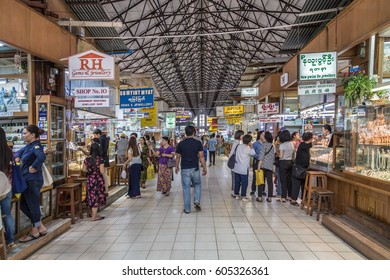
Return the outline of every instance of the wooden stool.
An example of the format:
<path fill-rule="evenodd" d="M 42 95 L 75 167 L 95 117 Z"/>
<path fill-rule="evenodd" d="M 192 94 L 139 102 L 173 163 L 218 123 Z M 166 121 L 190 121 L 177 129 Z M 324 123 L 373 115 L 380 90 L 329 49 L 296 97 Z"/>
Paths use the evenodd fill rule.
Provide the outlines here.
<path fill-rule="evenodd" d="M 318 190 L 313 191 L 313 204 L 310 211 L 310 213 L 311 217 L 314 209 L 315 208 L 316 208 L 317 214 L 316 220 L 319 221 L 320 213 L 324 213 L 321 211 L 325 210 L 323 208 L 322 201 L 327 204 L 327 209 L 326 213 L 328 214 L 330 213 L 334 214 L 334 192 L 329 190 L 320 189 L 316 189 Z"/>
<path fill-rule="evenodd" d="M 82 209 L 82 198 L 81 183 L 67 183 L 69 184 L 64 184 L 57 187 L 56 202 L 56 217 L 65 216 L 66 218 L 70 212 L 71 219 L 71 223 L 74 224 L 75 222 L 75 215 L 78 213 L 81 219 L 83 218 Z M 60 208 L 63 208 L 63 211 L 60 212 Z M 61 192 L 62 194 L 62 200 L 61 197 Z M 69 206 L 70 210 L 67 209 Z"/>
<path fill-rule="evenodd" d="M 90 217 L 91 216 L 90 209 L 87 205 L 86 201 L 87 193 L 87 182 L 86 184 L 87 178 L 85 177 L 79 177 L 72 180 L 76 183 L 80 183 L 82 187 L 82 195 L 81 193 L 82 199 L 81 197 L 82 205 L 82 213 L 84 213 L 84 211 L 87 215 L 87 217 Z"/>
<path fill-rule="evenodd" d="M 303 208 L 306 207 L 306 212 L 308 215 L 310 211 L 311 201 L 312 192 L 318 188 L 325 190 L 327 189 L 327 176 L 325 172 L 319 171 L 307 171 L 305 181 L 304 189 L 302 197 L 301 209 L 305 209 Z"/>

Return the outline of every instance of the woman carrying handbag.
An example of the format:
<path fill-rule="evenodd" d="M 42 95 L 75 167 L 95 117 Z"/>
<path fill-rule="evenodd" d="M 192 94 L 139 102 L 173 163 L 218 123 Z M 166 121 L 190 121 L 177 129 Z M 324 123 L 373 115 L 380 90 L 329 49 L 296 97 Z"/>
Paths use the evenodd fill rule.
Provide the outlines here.
<path fill-rule="evenodd" d="M 267 202 L 271 202 L 273 195 L 273 169 L 275 157 L 275 152 L 273 144 L 273 139 L 272 134 L 268 131 L 264 132 L 266 133 L 261 134 L 261 138 L 262 144 L 260 153 L 258 166 L 258 170 L 263 170 L 267 185 L 268 189 L 267 196 Z M 259 202 L 263 202 L 262 194 L 265 188 L 264 184 L 258 188 L 258 196 L 256 200 Z"/>

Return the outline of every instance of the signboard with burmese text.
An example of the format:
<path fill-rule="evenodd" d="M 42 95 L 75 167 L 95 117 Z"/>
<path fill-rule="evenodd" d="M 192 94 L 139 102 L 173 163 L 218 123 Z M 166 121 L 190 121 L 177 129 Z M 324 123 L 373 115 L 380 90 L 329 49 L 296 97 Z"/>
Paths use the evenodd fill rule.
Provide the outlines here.
<path fill-rule="evenodd" d="M 279 113 L 279 103 L 265 103 L 263 104 L 259 104 L 258 107 L 258 114 L 275 114 Z"/>
<path fill-rule="evenodd" d="M 244 107 L 243 105 L 239 105 L 237 106 L 224 106 L 224 116 L 230 115 L 234 115 L 243 114 L 244 112 Z"/>
<path fill-rule="evenodd" d="M 320 53 L 311 53 L 299 54 L 299 68 L 298 74 L 299 72 L 298 80 L 301 81 L 314 80 L 333 79 L 337 79 L 337 52 L 322 52 Z"/>

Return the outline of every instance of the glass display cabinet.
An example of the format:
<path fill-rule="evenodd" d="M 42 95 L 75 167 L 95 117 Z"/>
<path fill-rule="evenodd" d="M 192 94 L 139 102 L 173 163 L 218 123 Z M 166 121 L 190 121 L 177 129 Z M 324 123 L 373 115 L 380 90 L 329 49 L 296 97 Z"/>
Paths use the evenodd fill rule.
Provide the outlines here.
<path fill-rule="evenodd" d="M 333 157 L 333 148 L 326 147 L 321 144 L 317 145 L 313 145 L 313 146 L 310 150 L 311 157 L 310 160 L 310 168 L 326 172 L 328 172 L 332 170 Z"/>
<path fill-rule="evenodd" d="M 65 107 L 66 103 L 65 99 L 52 96 L 44 95 L 37 98 L 37 121 L 38 127 L 44 130 L 44 133 L 40 137 L 41 142 L 45 149 L 45 153 L 47 157 L 45 163 L 55 182 L 65 178 L 65 141 L 66 137 L 65 122 Z"/>
<path fill-rule="evenodd" d="M 344 134 L 346 139 L 345 152 L 345 171 L 383 180 L 390 181 L 390 104 L 383 104 L 381 105 L 371 105 L 354 107 L 350 109 L 346 110 L 345 119 L 345 125 L 346 129 Z"/>

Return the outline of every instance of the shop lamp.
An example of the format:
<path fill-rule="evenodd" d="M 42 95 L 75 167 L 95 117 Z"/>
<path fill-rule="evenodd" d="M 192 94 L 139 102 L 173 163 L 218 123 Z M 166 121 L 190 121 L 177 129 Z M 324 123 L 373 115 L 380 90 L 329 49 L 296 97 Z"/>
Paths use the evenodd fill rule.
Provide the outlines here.
<path fill-rule="evenodd" d="M 383 83 L 378 85 L 371 90 L 373 92 L 382 91 L 380 90 L 390 89 L 390 82 L 385 82 L 387 83 Z"/>

